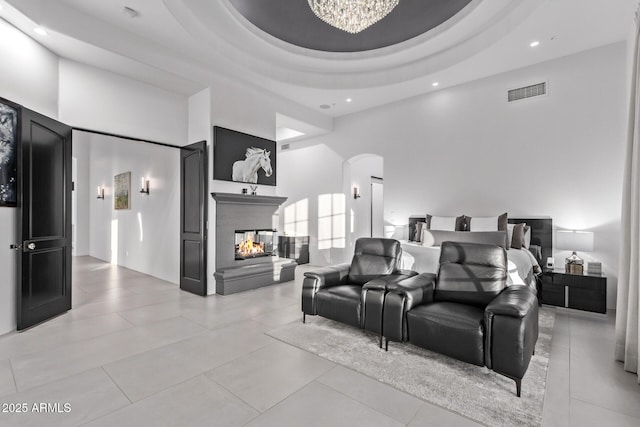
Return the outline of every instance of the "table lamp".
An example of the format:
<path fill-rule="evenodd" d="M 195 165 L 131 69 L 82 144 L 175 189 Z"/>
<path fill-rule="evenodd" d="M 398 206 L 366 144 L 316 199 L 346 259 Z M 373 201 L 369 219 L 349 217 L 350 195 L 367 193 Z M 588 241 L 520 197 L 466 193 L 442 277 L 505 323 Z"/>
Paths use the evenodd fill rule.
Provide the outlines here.
<path fill-rule="evenodd" d="M 583 274 L 584 260 L 580 258 L 577 254 L 578 251 L 587 252 L 593 251 L 594 237 L 594 233 L 587 231 L 563 230 L 557 230 L 556 248 L 562 250 L 572 250 L 572 255 L 565 259 L 565 272 L 572 274 Z"/>

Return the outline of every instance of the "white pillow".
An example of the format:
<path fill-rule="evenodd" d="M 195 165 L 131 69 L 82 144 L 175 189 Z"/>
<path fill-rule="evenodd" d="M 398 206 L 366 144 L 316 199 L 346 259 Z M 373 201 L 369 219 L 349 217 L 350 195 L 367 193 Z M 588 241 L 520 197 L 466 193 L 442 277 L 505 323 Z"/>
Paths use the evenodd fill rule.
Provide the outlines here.
<path fill-rule="evenodd" d="M 524 248 L 529 249 L 531 241 L 531 227 L 529 226 L 525 226 L 525 230 L 523 246 Z"/>
<path fill-rule="evenodd" d="M 472 217 L 470 223 L 470 227 L 469 231 L 498 231 L 498 217 L 496 216 L 494 217 Z M 511 241 L 509 238 L 509 242 Z"/>
<path fill-rule="evenodd" d="M 422 231 L 422 235 L 421 242 L 423 246 L 427 246 L 430 247 L 434 245 L 435 241 L 434 237 L 430 230 L 426 229 L 426 226 Z"/>
<path fill-rule="evenodd" d="M 456 217 L 447 217 L 431 216 L 430 225 L 429 229 L 434 230 L 455 231 L 456 221 Z M 497 225 L 497 218 L 496 223 Z"/>

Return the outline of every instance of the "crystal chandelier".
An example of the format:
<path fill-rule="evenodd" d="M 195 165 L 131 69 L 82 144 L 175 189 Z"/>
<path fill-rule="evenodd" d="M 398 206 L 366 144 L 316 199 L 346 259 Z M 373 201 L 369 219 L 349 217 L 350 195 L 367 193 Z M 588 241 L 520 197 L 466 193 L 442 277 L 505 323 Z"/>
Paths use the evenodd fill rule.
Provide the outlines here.
<path fill-rule="evenodd" d="M 360 32 L 379 21 L 394 9 L 398 4 L 400 0 L 308 0 L 309 5 L 316 16 L 328 24 L 347 32 L 354 34 Z"/>

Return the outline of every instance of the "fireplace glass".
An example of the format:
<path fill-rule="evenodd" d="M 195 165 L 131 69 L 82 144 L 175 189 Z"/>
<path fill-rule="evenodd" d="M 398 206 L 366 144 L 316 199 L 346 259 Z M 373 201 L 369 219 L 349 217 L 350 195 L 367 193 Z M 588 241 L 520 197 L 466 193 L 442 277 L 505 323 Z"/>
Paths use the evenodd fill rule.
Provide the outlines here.
<path fill-rule="evenodd" d="M 235 259 L 238 260 L 269 256 L 274 256 L 277 251 L 277 243 L 276 230 L 235 230 Z"/>

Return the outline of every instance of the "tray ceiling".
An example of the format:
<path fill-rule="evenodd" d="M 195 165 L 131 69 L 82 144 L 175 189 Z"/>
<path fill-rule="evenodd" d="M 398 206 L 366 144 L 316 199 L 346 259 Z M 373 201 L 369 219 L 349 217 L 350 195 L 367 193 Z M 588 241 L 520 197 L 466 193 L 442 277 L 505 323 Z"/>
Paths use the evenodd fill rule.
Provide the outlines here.
<path fill-rule="evenodd" d="M 350 34 L 326 24 L 314 15 L 306 0 L 293 1 L 289 0 L 229 0 L 234 8 L 250 22 L 258 28 L 274 37 L 300 47 L 327 52 L 358 52 L 376 49 L 394 45 L 423 34 L 445 22 L 463 9 L 472 0 L 400 0 L 399 4 L 392 12 L 379 22 L 357 34 Z"/>

